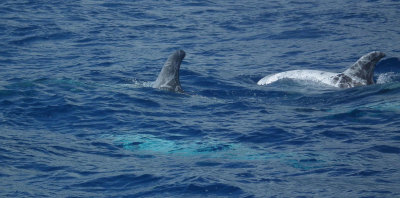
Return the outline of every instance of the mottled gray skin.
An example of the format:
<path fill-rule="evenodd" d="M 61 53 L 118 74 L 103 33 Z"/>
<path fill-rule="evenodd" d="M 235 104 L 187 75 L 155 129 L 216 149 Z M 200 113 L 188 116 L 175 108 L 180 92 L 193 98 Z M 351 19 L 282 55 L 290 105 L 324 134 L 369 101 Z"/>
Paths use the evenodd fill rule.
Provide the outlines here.
<path fill-rule="evenodd" d="M 327 72 L 315 70 L 293 70 L 270 75 L 264 77 L 257 82 L 258 85 L 266 85 L 277 81 L 281 79 L 288 79 L 309 80 L 333 86 L 341 88 L 347 88 L 365 85 L 369 85 L 374 84 L 373 78 L 375 66 L 378 61 L 385 56 L 385 54 L 377 51 L 373 51 L 361 57 L 361 58 L 345 71 L 341 73 L 337 73 Z"/>
<path fill-rule="evenodd" d="M 180 83 L 179 76 L 179 72 L 181 63 L 185 56 L 185 52 L 182 50 L 178 50 L 171 55 L 170 55 L 168 59 L 165 63 L 162 69 L 152 87 L 164 90 L 172 91 L 177 92 L 183 92 L 183 90 Z"/>
<path fill-rule="evenodd" d="M 375 67 L 377 62 L 385 56 L 385 54 L 381 52 L 377 51 L 373 51 L 363 56 L 355 63 L 352 66 L 342 73 L 340 73 L 332 79 L 334 84 L 338 87 L 343 88 L 347 88 L 365 85 L 369 85 L 374 84 L 373 76 Z"/>

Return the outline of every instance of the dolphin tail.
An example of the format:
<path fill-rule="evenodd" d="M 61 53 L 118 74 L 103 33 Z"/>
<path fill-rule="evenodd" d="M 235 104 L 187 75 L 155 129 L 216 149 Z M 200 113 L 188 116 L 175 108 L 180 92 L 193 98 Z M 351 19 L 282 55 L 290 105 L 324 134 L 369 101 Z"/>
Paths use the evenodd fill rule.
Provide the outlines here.
<path fill-rule="evenodd" d="M 153 88 L 157 88 L 165 90 L 179 92 L 183 92 L 180 82 L 179 77 L 179 72 L 181 63 L 185 56 L 185 52 L 182 50 L 178 50 L 173 53 L 173 54 L 169 56 L 168 60 L 165 63 L 162 69 L 153 85 Z"/>
<path fill-rule="evenodd" d="M 378 51 L 373 51 L 363 56 L 349 68 L 342 73 L 344 74 L 351 77 L 351 78 L 359 80 L 361 84 L 367 85 L 374 84 L 373 78 L 375 66 L 378 61 L 386 55 L 382 52 Z"/>

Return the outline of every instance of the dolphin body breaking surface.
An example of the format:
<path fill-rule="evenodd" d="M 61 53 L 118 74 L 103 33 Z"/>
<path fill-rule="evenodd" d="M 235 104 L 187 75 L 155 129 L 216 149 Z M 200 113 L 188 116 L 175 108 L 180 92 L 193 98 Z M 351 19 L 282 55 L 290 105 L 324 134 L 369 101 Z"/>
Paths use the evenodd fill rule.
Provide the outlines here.
<path fill-rule="evenodd" d="M 377 51 L 373 51 L 363 56 L 345 71 L 341 73 L 328 72 L 316 70 L 295 70 L 278 73 L 266 76 L 257 82 L 258 85 L 267 85 L 282 79 L 288 79 L 307 80 L 321 83 L 341 88 L 349 88 L 359 86 L 375 84 L 373 78 L 375 66 L 385 55 L 384 53 Z M 183 50 L 177 50 L 168 58 L 163 67 L 156 80 L 152 85 L 153 88 L 183 93 L 183 90 L 181 86 L 179 76 L 180 66 L 186 54 Z"/>
<path fill-rule="evenodd" d="M 177 50 L 171 55 L 169 57 L 165 63 L 155 82 L 153 83 L 152 87 L 164 90 L 172 91 L 177 92 L 183 92 L 183 90 L 180 83 L 179 76 L 179 72 L 181 63 L 185 56 L 185 52 L 182 50 Z"/>
<path fill-rule="evenodd" d="M 376 63 L 386 55 L 381 52 L 377 51 L 373 51 L 363 56 L 356 62 L 346 70 L 344 72 L 340 73 L 327 72 L 315 70 L 295 70 L 278 73 L 266 76 L 257 82 L 258 85 L 267 85 L 277 81 L 281 79 L 289 79 L 308 80 L 317 82 L 341 88 L 348 88 L 365 85 L 369 85 L 374 84 L 373 76 Z"/>

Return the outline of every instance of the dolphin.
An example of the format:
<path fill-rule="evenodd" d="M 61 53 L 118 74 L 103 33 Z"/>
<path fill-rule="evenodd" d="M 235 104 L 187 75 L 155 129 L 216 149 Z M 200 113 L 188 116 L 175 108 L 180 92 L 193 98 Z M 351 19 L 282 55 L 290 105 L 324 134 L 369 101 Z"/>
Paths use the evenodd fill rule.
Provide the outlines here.
<path fill-rule="evenodd" d="M 346 70 L 341 73 L 337 73 L 314 70 L 295 70 L 278 73 L 266 76 L 257 82 L 258 85 L 265 85 L 270 84 L 281 79 L 291 79 L 308 80 L 317 82 L 340 88 L 349 88 L 358 86 L 369 85 L 374 84 L 373 75 L 376 64 L 379 60 L 385 56 L 385 54 L 381 52 L 377 51 L 373 51 L 363 56 L 356 62 Z"/>
<path fill-rule="evenodd" d="M 152 87 L 155 88 L 182 93 L 184 91 L 183 90 L 180 83 L 179 76 L 179 72 L 181 63 L 185 56 L 185 52 L 182 50 L 178 50 L 173 53 L 173 54 L 169 56 L 168 60 L 165 63 L 155 82 L 153 83 Z"/>

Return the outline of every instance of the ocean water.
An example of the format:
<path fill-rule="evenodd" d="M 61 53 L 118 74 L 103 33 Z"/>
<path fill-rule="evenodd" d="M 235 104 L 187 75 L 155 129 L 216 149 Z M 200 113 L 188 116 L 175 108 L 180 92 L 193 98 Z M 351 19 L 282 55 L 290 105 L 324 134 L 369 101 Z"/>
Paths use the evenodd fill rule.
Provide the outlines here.
<path fill-rule="evenodd" d="M 82 0 L 62 1 L 2 0 L 0 7 L 0 197 L 348 197 L 400 197 L 400 4 L 399 0 L 323 1 L 276 0 L 272 1 L 253 0 L 247 1 L 156 1 Z M 383 51 L 387 56 L 376 66 L 375 85 L 345 89 L 334 88 L 310 82 L 282 80 L 267 86 L 259 86 L 255 83 L 266 75 L 294 69 L 313 69 L 334 72 L 342 72 L 360 57 L 373 50 Z M 181 67 L 181 84 L 186 93 L 182 94 L 158 90 L 150 87 L 168 56 L 178 49 L 186 50 L 186 56 Z"/>

